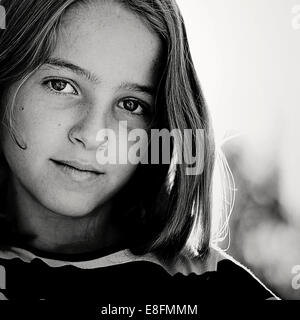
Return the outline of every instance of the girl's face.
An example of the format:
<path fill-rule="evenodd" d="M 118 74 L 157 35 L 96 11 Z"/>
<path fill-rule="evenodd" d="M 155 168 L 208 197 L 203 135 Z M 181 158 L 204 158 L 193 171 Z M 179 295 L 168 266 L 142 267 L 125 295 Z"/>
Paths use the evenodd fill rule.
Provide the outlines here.
<path fill-rule="evenodd" d="M 116 133 L 117 139 L 122 141 L 125 137 L 119 134 L 119 121 L 127 121 L 128 130 L 135 128 L 145 128 L 154 108 L 154 89 L 157 83 L 158 63 L 161 47 L 160 39 L 134 14 L 115 3 L 98 2 L 87 6 L 83 6 L 72 9 L 64 16 L 63 25 L 59 31 L 57 45 L 50 59 L 23 84 L 17 96 L 14 112 L 17 131 L 27 146 L 26 150 L 20 149 L 12 140 L 7 131 L 4 131 L 3 150 L 12 172 L 12 180 L 17 191 L 17 198 L 26 201 L 33 201 L 38 205 L 61 215 L 77 217 L 86 215 L 95 209 L 109 203 L 115 193 L 124 186 L 137 167 L 129 163 L 100 165 L 96 159 L 96 152 L 101 142 L 96 140 L 98 131 L 105 128 L 111 129 Z M 19 82 L 9 89 L 8 100 L 11 101 Z M 66 167 L 63 163 L 79 168 L 94 171 L 90 173 Z"/>

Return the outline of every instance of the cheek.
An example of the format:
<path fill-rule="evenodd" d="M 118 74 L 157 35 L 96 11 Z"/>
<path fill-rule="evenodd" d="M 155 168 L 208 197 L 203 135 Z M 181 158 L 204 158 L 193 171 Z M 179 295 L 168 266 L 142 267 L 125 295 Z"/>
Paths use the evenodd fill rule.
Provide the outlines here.
<path fill-rule="evenodd" d="M 33 151 L 40 156 L 52 150 L 54 146 L 62 145 L 66 141 L 67 128 L 71 119 L 70 115 L 60 112 L 55 112 L 44 103 L 38 101 L 34 102 L 25 104 L 20 106 L 16 115 L 17 130 L 21 139 L 24 141 L 29 151 Z"/>
<path fill-rule="evenodd" d="M 14 121 L 14 125 L 16 130 L 17 137 L 23 140 L 30 147 L 35 140 L 42 140 L 43 136 L 49 132 L 49 127 L 53 127 L 57 121 L 53 116 L 51 120 L 51 114 L 47 110 L 45 103 L 46 100 L 33 93 L 35 92 L 33 87 L 31 95 L 29 90 L 26 86 L 23 90 L 20 91 L 15 102 L 15 106 L 13 112 Z"/>
<path fill-rule="evenodd" d="M 11 138 L 7 130 L 5 132 L 3 143 L 4 153 L 10 166 L 12 171 L 24 182 L 28 179 L 33 180 L 42 178 L 45 171 L 45 165 L 47 164 L 47 160 L 53 156 L 59 149 L 63 150 L 64 132 L 64 123 L 56 120 L 51 120 L 42 116 L 40 117 L 40 121 L 36 121 L 35 118 L 31 118 L 24 110 L 23 113 L 18 116 L 17 136 L 16 138 L 23 141 L 26 146 L 25 150 L 21 149 Z"/>
<path fill-rule="evenodd" d="M 11 174 L 19 179 L 25 185 L 33 185 L 33 181 L 41 174 L 41 164 L 37 156 L 37 152 L 33 152 L 28 150 L 29 149 L 24 150 L 19 147 L 12 139 L 10 135 L 7 130 L 4 131 L 2 143 L 3 151 L 5 157 L 10 168 Z"/>

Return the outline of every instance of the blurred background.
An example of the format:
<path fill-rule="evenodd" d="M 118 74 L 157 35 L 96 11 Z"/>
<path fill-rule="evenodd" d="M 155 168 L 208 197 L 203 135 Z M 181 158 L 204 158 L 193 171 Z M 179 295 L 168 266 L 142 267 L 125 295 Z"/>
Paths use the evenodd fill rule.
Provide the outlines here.
<path fill-rule="evenodd" d="M 222 244 L 228 253 L 247 266 L 271 289 L 283 299 L 300 299 L 300 112 L 300 62 L 300 0 L 177 0 L 185 19 L 193 58 L 207 103 L 211 111 L 218 145 L 225 154 L 235 181 L 235 204 L 230 219 L 230 236 Z"/>

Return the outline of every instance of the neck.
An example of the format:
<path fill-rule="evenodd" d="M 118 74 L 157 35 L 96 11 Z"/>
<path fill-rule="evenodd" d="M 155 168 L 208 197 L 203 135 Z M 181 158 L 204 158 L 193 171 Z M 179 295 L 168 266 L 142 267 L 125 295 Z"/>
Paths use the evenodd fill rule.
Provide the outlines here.
<path fill-rule="evenodd" d="M 25 240 L 24 247 L 28 247 L 40 251 L 52 254 L 80 254 L 103 251 L 106 252 L 124 248 L 120 244 L 126 245 L 124 242 L 125 235 L 120 230 L 116 223 L 112 223 L 112 206 L 109 204 L 95 210 L 87 215 L 80 217 L 74 217 L 66 216 L 55 213 L 44 207 L 20 184 L 12 182 L 9 187 L 9 196 L 7 206 L 8 213 L 12 220 L 16 230 Z"/>

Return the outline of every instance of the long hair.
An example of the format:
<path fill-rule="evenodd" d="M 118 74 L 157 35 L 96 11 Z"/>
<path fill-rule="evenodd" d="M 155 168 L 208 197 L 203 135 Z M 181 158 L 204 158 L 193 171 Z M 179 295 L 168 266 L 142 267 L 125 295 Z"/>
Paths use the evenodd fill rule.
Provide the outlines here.
<path fill-rule="evenodd" d="M 156 104 L 157 110 L 157 128 L 178 129 L 182 132 L 186 129 L 192 130 L 193 135 L 191 149 L 197 144 L 196 129 L 202 129 L 203 135 L 203 142 L 200 147 L 203 155 L 203 169 L 200 174 L 186 175 L 187 163 L 176 163 L 176 158 L 184 150 L 179 150 L 177 141 L 172 146 L 172 153 L 173 157 L 170 165 L 150 166 L 148 177 L 156 181 L 151 184 L 156 186 L 155 191 L 146 197 L 141 194 L 144 212 L 142 223 L 138 226 L 140 230 L 140 241 L 132 246 L 132 252 L 139 254 L 153 252 L 164 257 L 174 256 L 181 251 L 193 252 L 204 258 L 209 251 L 211 232 L 211 193 L 215 151 L 213 135 L 209 114 L 201 90 L 192 60 L 183 19 L 179 10 L 174 0 L 114 0 L 141 18 L 161 39 L 164 50 L 164 56 L 162 62 L 161 78 L 157 92 Z M 1 0 L 0 4 L 6 8 L 6 30 L 0 30 L 0 97 L 2 101 L 1 112 L 3 116 L 3 124 L 7 126 L 16 142 L 22 148 L 22 144 L 18 138 L 18 131 L 14 128 L 13 115 L 13 105 L 7 106 L 2 100 L 11 85 L 20 80 L 20 87 L 28 77 L 47 60 L 55 48 L 58 31 L 65 13 L 69 9 L 74 5 L 94 1 L 70 0 Z"/>

